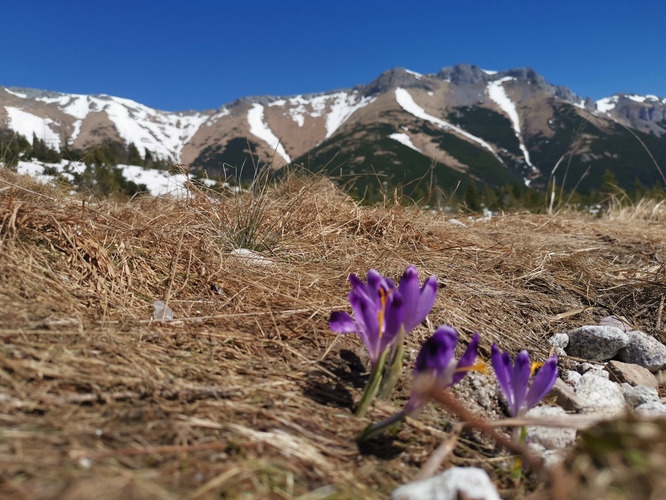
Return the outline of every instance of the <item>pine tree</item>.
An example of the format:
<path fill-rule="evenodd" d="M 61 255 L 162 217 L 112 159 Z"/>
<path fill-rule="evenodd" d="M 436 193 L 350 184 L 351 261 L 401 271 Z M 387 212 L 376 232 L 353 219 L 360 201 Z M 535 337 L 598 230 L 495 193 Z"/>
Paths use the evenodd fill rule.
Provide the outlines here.
<path fill-rule="evenodd" d="M 143 159 L 138 149 L 134 143 L 130 142 L 128 146 L 127 160 L 126 160 L 129 165 L 136 165 L 138 166 L 143 165 Z"/>

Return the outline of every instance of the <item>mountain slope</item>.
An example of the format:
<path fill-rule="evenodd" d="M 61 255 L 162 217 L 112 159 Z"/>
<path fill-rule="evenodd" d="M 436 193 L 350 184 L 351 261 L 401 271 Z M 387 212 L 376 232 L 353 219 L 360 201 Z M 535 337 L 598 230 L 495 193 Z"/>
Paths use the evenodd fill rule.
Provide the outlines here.
<path fill-rule="evenodd" d="M 155 156 L 189 164 L 215 178 L 251 176 L 257 162 L 278 168 L 292 162 L 326 170 L 348 180 L 353 177 L 359 193 L 378 186 L 416 185 L 427 172 L 428 188 L 438 187 L 444 191 L 472 180 L 495 186 L 518 182 L 536 188 L 544 188 L 553 173 L 558 183 L 588 191 L 597 189 L 606 170 L 611 171 L 622 187 L 632 188 L 636 179 L 647 185 L 665 181 L 654 163 L 666 165 L 666 98 L 618 94 L 596 102 L 576 96 L 570 89 L 550 84 L 533 70 L 524 67 L 496 73 L 465 64 L 441 69 L 437 74 L 420 74 L 400 68 L 389 70 L 367 85 L 314 95 L 245 97 L 211 111 L 161 112 L 127 99 L 102 95 L 89 96 L 0 87 L 0 124 L 30 139 L 33 135 L 55 148 L 87 149 L 103 142 L 133 143 L 143 156 L 148 151 Z"/>

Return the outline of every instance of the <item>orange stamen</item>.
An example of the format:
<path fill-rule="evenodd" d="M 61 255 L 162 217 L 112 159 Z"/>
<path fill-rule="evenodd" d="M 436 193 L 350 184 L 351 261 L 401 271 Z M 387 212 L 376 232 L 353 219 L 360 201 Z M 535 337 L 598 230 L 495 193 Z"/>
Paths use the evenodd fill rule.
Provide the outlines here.
<path fill-rule="evenodd" d="M 486 363 L 482 362 L 477 362 L 477 363 L 471 366 L 457 368 L 455 372 L 462 372 L 477 371 L 483 373 L 487 375 L 488 371 Z"/>
<path fill-rule="evenodd" d="M 379 337 L 381 339 L 383 335 L 384 331 L 384 327 L 385 313 L 388 296 L 390 290 L 386 291 L 381 286 L 378 291 L 379 291 L 381 307 L 378 313 Z"/>
<path fill-rule="evenodd" d="M 535 372 L 545 364 L 541 362 L 534 362 L 531 364 L 530 375 L 530 376 L 534 375 Z"/>

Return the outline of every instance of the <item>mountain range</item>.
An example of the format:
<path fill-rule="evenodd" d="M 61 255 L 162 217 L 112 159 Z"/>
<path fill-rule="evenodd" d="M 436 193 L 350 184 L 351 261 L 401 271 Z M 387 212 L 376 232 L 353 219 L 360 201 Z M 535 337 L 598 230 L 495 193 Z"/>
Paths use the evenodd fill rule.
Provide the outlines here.
<path fill-rule="evenodd" d="M 84 150 L 106 143 L 134 144 L 139 152 L 190 165 L 213 178 L 231 178 L 258 160 L 278 168 L 291 163 L 332 174 L 361 193 L 400 186 L 412 195 L 422 195 L 436 186 L 447 192 L 474 181 L 494 187 L 518 183 L 542 190 L 553 176 L 559 185 L 588 192 L 598 189 L 606 172 L 611 172 L 619 185 L 630 190 L 639 182 L 644 185 L 666 184 L 659 165 L 666 167 L 666 99 L 650 95 L 618 94 L 596 101 L 578 96 L 567 87 L 552 85 L 532 69 L 521 68 L 495 72 L 466 64 L 443 68 L 437 74 L 421 74 L 402 68 L 392 68 L 367 85 L 311 95 L 243 97 L 214 110 L 170 112 L 157 110 L 128 99 L 104 95 L 79 95 L 32 89 L 0 86 L 0 127 L 30 138 L 34 136 L 55 149 L 68 148 Z"/>

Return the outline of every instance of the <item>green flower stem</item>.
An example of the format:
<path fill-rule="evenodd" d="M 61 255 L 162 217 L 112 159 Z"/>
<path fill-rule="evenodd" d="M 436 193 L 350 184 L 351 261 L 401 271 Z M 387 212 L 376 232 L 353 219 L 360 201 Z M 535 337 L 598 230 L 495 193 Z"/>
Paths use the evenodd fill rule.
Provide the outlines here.
<path fill-rule="evenodd" d="M 513 468 L 512 466 L 511 476 L 513 480 L 516 484 L 520 483 L 522 474 L 523 458 L 519 455 L 514 459 Z M 517 443 L 522 445 L 526 443 L 527 433 L 527 428 L 528 427 L 524 426 L 519 429 L 518 428 L 514 429 L 514 439 L 516 439 Z M 518 430 L 520 432 L 518 435 Z"/>
<path fill-rule="evenodd" d="M 376 435 L 381 432 L 385 429 L 401 421 L 408 415 L 404 410 L 400 412 L 379 423 L 373 424 L 368 425 L 356 438 L 357 442 L 361 442 L 366 440 Z"/>
<path fill-rule="evenodd" d="M 398 337 L 394 347 L 391 359 L 387 367 L 378 393 L 378 397 L 384 400 L 388 399 L 399 379 L 402 369 L 405 351 L 404 344 L 404 330 L 402 330 Z"/>
<path fill-rule="evenodd" d="M 380 386 L 390 350 L 390 346 L 382 353 L 374 367 L 356 411 L 356 416 L 360 418 L 364 417 L 366 415 L 370 405 L 376 396 Z"/>

